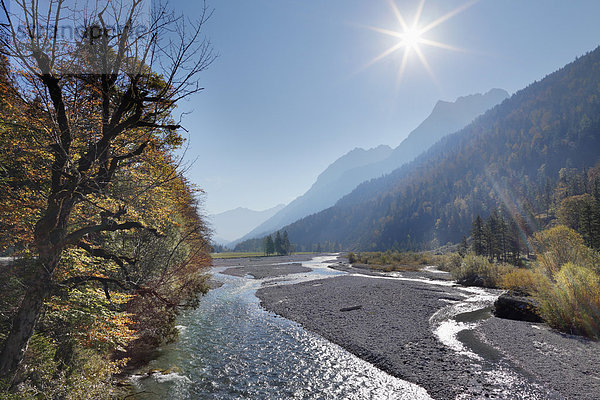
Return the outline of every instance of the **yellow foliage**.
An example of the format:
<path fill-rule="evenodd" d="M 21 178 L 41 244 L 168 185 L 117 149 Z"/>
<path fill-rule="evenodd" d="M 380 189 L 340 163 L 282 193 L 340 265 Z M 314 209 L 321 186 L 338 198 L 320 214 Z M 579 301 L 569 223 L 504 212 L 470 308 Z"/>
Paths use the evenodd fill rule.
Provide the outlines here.
<path fill-rule="evenodd" d="M 538 258 L 537 265 L 545 275 L 551 278 L 558 273 L 563 265 L 569 262 L 579 265 L 583 265 L 598 269 L 600 262 L 600 257 L 597 252 L 585 246 L 583 238 L 575 231 L 565 226 L 560 225 L 535 234 L 533 242 Z"/>
<path fill-rule="evenodd" d="M 538 289 L 535 296 L 539 303 L 539 311 L 543 318 L 553 327 L 562 331 L 596 338 L 600 338 L 600 276 L 589 268 L 578 266 L 572 263 L 566 263 L 554 277 L 554 282 L 543 276 L 538 283 Z"/>
<path fill-rule="evenodd" d="M 534 287 L 531 291 L 538 302 L 540 315 L 545 319 L 550 326 L 565 332 L 596 338 L 600 338 L 600 279 L 599 266 L 600 258 L 598 253 L 584 245 L 582 237 L 572 229 L 560 225 L 534 235 L 534 244 L 538 253 L 538 260 L 535 266 L 535 273 L 530 275 Z"/>
<path fill-rule="evenodd" d="M 534 293 L 538 285 L 539 278 L 532 270 L 524 268 L 513 268 L 505 274 L 500 277 L 500 286 L 504 289 L 530 294 Z"/>

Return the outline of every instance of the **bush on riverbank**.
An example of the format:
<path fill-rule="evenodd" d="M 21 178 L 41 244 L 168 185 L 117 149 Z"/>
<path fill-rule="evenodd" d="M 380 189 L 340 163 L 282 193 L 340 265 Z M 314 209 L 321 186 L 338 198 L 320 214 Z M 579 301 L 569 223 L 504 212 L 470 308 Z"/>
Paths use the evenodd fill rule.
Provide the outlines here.
<path fill-rule="evenodd" d="M 439 269 L 447 272 L 451 272 L 459 269 L 462 263 L 463 258 L 460 254 L 456 253 L 450 253 L 438 256 L 437 260 L 437 264 Z"/>
<path fill-rule="evenodd" d="M 531 295 L 535 292 L 538 285 L 539 278 L 533 270 L 526 268 L 513 268 L 500 277 L 500 287 L 509 291 L 527 296 Z"/>
<path fill-rule="evenodd" d="M 461 266 L 451 271 L 451 273 L 457 282 L 469 286 L 476 286 L 492 288 L 497 288 L 500 284 L 502 276 L 510 271 L 513 267 L 503 264 L 498 265 L 490 262 L 486 257 L 475 255 L 471 253 L 462 258 Z"/>
<path fill-rule="evenodd" d="M 533 294 L 539 304 L 540 313 L 550 326 L 564 332 L 582 335 L 596 339 L 600 339 L 600 291 L 599 254 L 585 245 L 582 237 L 575 231 L 561 225 L 533 235 L 538 258 L 535 268 L 536 286 Z"/>
<path fill-rule="evenodd" d="M 537 291 L 534 296 L 538 300 L 540 313 L 547 323 L 554 328 L 567 333 L 576 334 L 598 339 L 600 338 L 600 276 L 591 269 L 570 263 L 566 263 L 551 279 L 542 274 Z"/>
<path fill-rule="evenodd" d="M 366 264 L 376 269 L 382 269 L 388 271 L 411 269 L 415 269 L 422 266 L 431 265 L 434 263 L 434 257 L 428 253 L 405 252 L 391 251 L 389 250 L 385 252 L 374 252 L 350 253 L 348 255 L 349 263 L 355 263 Z"/>

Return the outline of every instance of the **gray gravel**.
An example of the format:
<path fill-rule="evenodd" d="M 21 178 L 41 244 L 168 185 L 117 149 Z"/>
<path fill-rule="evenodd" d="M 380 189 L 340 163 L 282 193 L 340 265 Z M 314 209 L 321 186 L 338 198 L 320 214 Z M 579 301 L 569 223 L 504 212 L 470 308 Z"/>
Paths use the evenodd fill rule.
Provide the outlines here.
<path fill-rule="evenodd" d="M 432 397 L 439 399 L 455 398 L 459 393 L 480 393 L 484 391 L 481 383 L 477 382 L 477 370 L 471 363 L 444 346 L 434 337 L 429 328 L 429 317 L 446 304 L 441 298 L 459 300 L 463 298 L 450 288 L 438 288 L 425 284 L 375 279 L 357 276 L 343 276 L 335 278 L 308 282 L 293 285 L 266 287 L 258 290 L 257 295 L 266 309 L 298 322 L 308 329 L 343 347 L 354 354 L 393 375 L 424 387 Z M 358 306 L 362 307 L 348 312 L 340 310 Z"/>
<path fill-rule="evenodd" d="M 317 333 L 394 376 L 421 385 L 434 399 L 477 399 L 482 398 L 511 399 L 600 399 L 600 378 L 599 343 L 559 334 L 542 324 L 505 320 L 492 317 L 481 322 L 475 331 L 463 331 L 458 337 L 467 341 L 466 346 L 484 358 L 478 361 L 456 353 L 442 344 L 432 333 L 429 320 L 432 315 L 453 300 L 464 300 L 463 291 L 455 287 L 436 286 L 419 282 L 368 278 L 364 276 L 351 275 L 290 285 L 263 287 L 256 292 L 264 308 L 300 323 L 307 329 Z M 449 277 L 432 271 L 402 272 L 403 277 L 437 279 L 449 279 Z M 357 274 L 380 275 L 379 273 L 337 264 L 334 268 Z"/>
<path fill-rule="evenodd" d="M 559 393 L 567 399 L 583 399 L 596 400 L 600 399 L 600 343 L 575 336 L 567 335 L 552 330 L 546 325 L 527 322 L 502 319 L 492 317 L 485 321 L 478 329 L 480 336 L 488 343 L 499 350 L 515 364 L 532 375 L 547 388 Z"/>
<path fill-rule="evenodd" d="M 311 272 L 311 268 L 304 267 L 299 263 L 294 263 L 290 264 L 286 264 L 280 265 L 274 264 L 250 266 L 244 266 L 228 268 L 221 273 L 241 277 L 248 275 L 252 276 L 255 279 L 259 279 L 283 276 L 291 274 Z"/>
<path fill-rule="evenodd" d="M 249 275 L 256 279 L 279 277 L 291 274 L 311 272 L 311 269 L 301 265 L 301 261 L 307 261 L 313 258 L 315 255 L 291 255 L 287 256 L 257 257 L 222 259 L 213 259 L 213 267 L 230 267 L 221 272 L 233 276 L 243 277 Z"/>

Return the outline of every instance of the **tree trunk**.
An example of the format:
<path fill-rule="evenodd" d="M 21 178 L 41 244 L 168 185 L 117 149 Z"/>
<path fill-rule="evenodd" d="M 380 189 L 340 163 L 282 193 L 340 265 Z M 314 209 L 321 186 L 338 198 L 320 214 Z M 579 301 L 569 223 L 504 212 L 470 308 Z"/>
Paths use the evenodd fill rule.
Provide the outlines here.
<path fill-rule="evenodd" d="M 43 217 L 36 223 L 34 234 L 38 257 L 38 267 L 36 273 L 28 282 L 24 297 L 16 314 L 13 319 L 11 329 L 4 343 L 0 356 L 0 379 L 12 380 L 13 377 L 22 361 L 30 339 L 33 334 L 37 322 L 41 314 L 43 305 L 45 300 L 52 290 L 52 280 L 54 272 L 59 262 L 64 245 L 62 244 L 66 234 L 66 225 L 74 203 L 73 197 L 64 196 L 62 200 L 58 201 L 51 195 Z"/>
<path fill-rule="evenodd" d="M 49 293 L 51 285 L 50 277 L 55 265 L 49 265 L 45 266 L 41 266 L 37 275 L 31 281 L 19 308 L 14 318 L 10 332 L 5 341 L 0 357 L 0 378 L 6 378 L 11 379 L 22 360 L 30 339 L 33 334 L 35 326 L 39 318 L 45 298 Z"/>

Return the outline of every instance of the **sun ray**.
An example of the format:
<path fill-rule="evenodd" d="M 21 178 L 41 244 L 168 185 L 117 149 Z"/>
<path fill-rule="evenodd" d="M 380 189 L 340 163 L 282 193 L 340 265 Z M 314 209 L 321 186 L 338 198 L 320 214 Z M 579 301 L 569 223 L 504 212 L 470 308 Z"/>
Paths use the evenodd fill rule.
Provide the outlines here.
<path fill-rule="evenodd" d="M 389 0 L 389 2 L 391 6 L 396 17 L 400 23 L 403 30 L 405 30 L 405 31 L 409 29 L 408 25 L 401 14 L 396 5 L 394 0 Z"/>
<path fill-rule="evenodd" d="M 415 47 L 414 49 L 423 65 L 431 77 L 434 81 L 437 81 L 435 76 L 430 66 L 422 52 L 420 48 L 419 47 Z"/>
<path fill-rule="evenodd" d="M 407 51 L 405 51 L 403 55 L 401 66 L 398 73 L 397 79 L 397 83 L 398 85 L 401 83 L 402 77 L 406 68 L 406 64 L 407 66 L 409 52 Z"/>
<path fill-rule="evenodd" d="M 421 33 L 425 33 L 429 31 L 447 20 L 464 11 L 472 6 L 480 0 L 474 0 L 470 2 L 463 5 L 439 18 L 427 25 L 421 29 Z"/>
<path fill-rule="evenodd" d="M 406 20 L 401 13 L 394 0 L 389 0 L 390 6 L 401 27 L 401 31 L 397 31 L 376 27 L 365 27 L 373 31 L 400 39 L 399 42 L 389 48 L 369 62 L 361 70 L 365 69 L 387 57 L 399 50 L 403 48 L 403 54 L 398 76 L 399 83 L 407 67 L 410 54 L 414 51 L 423 66 L 435 82 L 436 80 L 434 73 L 420 46 L 426 46 L 435 47 L 447 50 L 461 52 L 467 51 L 438 41 L 425 38 L 423 35 L 431 30 L 477 3 L 480 0 L 472 0 L 436 19 L 432 22 L 424 26 L 420 26 L 420 22 L 423 12 L 426 0 L 420 0 L 416 9 L 412 25 L 409 26 Z"/>
<path fill-rule="evenodd" d="M 368 29 L 387 35 L 399 38 L 403 38 L 403 34 L 400 32 L 390 30 L 382 28 L 367 26 Z"/>
<path fill-rule="evenodd" d="M 441 48 L 458 52 L 468 52 L 468 50 L 456 47 L 439 42 L 423 38 L 420 38 L 420 43 L 435 47 Z"/>
<path fill-rule="evenodd" d="M 421 0 L 419 4 L 414 18 L 413 27 L 414 28 L 417 26 L 419 21 L 424 7 L 425 1 L 426 0 Z"/>
<path fill-rule="evenodd" d="M 378 62 L 401 48 L 404 47 L 404 42 L 400 42 L 394 46 L 391 47 L 376 57 L 368 63 L 361 69 L 365 69 L 368 68 L 374 64 Z"/>

